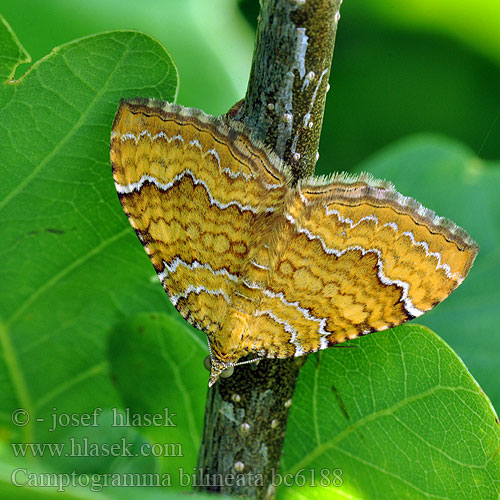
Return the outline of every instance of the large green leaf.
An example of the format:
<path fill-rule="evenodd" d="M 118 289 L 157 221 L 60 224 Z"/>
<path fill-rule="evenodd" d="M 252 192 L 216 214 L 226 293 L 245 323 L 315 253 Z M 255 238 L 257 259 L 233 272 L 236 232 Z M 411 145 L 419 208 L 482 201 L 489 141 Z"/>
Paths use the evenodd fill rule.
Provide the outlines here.
<path fill-rule="evenodd" d="M 402 141 L 364 163 L 360 168 L 372 172 L 376 177 L 390 179 L 401 193 L 414 197 L 442 216 L 448 217 L 467 230 L 480 246 L 478 257 L 467 278 L 452 295 L 432 311 L 418 319 L 418 323 L 427 325 L 439 334 L 457 351 L 496 407 L 500 409 L 500 385 L 498 381 L 498 370 L 500 355 L 500 268 L 498 264 L 500 260 L 500 165 L 487 163 L 479 159 L 466 147 L 441 137 L 419 136 Z"/>
<path fill-rule="evenodd" d="M 419 325 L 405 325 L 398 328 L 351 341 L 352 349 L 331 349 L 310 357 L 301 372 L 293 401 L 286 438 L 283 473 L 293 488 L 280 490 L 281 498 L 303 499 L 307 498 L 398 499 L 402 498 L 493 499 L 500 495 L 500 425 L 491 404 L 456 354 L 434 333 Z M 300 486 L 313 478 L 316 486 L 308 488 Z"/>
<path fill-rule="evenodd" d="M 200 332 L 196 332 L 181 318 L 177 319 L 163 314 L 141 314 L 127 319 L 116 326 L 111 337 L 109 353 L 113 379 L 126 407 L 133 413 L 139 414 L 160 415 L 158 425 L 150 425 L 141 430 L 153 443 L 160 443 L 165 453 L 161 460 L 160 468 L 162 472 L 171 474 L 174 485 L 192 487 L 191 480 L 187 485 L 187 476 L 194 473 L 201 439 L 205 398 L 207 389 L 208 373 L 203 367 L 203 360 L 208 354 L 207 343 Z"/>
<path fill-rule="evenodd" d="M 114 188 L 109 161 L 109 140 L 111 124 L 120 98 L 141 95 L 175 100 L 178 73 L 165 49 L 148 36 L 135 32 L 110 32 L 75 41 L 55 49 L 17 82 L 1 84 L 0 161 L 0 273 L 2 277 L 0 292 L 0 435 L 14 442 L 68 443 L 72 437 L 112 443 L 121 435 L 104 424 L 113 406 L 119 408 L 121 401 L 109 378 L 107 356 L 108 333 L 114 323 L 127 312 L 166 309 L 168 301 L 123 213 Z M 49 460 L 59 470 L 70 467 L 79 471 L 106 472 L 126 470 L 128 466 L 122 458 Z M 8 78 L 17 63 L 27 59 L 13 35 L 2 20 L 0 38 L 4 59 L 11 62 L 4 66 L 3 77 Z M 85 414 L 96 408 L 103 408 L 102 425 L 91 427 L 64 425 L 51 432 L 52 415 Z M 12 425 L 11 414 L 20 407 L 30 415 L 27 425 Z M 137 444 L 145 441 L 133 428 L 120 434 Z M 143 470 L 152 460 L 140 458 L 133 463 Z"/>
<path fill-rule="evenodd" d="M 78 10 L 78 16 L 66 0 L 1 0 L 1 11 L 9 21 L 27 49 L 35 59 L 42 56 L 54 46 L 91 33 L 119 29 L 134 28 L 150 34 L 167 47 L 177 66 L 182 83 L 179 89 L 179 102 L 185 105 L 201 107 L 207 112 L 215 114 L 224 113 L 243 96 L 247 83 L 253 49 L 254 33 L 239 14 L 236 0 L 156 0 L 145 3 L 134 0 L 86 0 L 84 9 Z"/>

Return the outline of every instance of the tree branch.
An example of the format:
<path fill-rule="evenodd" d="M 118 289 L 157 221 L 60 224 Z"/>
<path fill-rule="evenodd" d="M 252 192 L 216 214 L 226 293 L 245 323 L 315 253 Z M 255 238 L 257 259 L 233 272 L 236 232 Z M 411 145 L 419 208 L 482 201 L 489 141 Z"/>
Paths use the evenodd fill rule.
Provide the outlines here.
<path fill-rule="evenodd" d="M 338 19 L 341 0 L 263 0 L 261 4 L 255 51 L 248 88 L 244 103 L 236 117 L 244 122 L 258 139 L 262 140 L 291 166 L 296 180 L 313 174 L 316 163 Z"/>
<path fill-rule="evenodd" d="M 247 124 L 255 137 L 263 141 L 291 166 L 295 182 L 299 179 L 313 174 L 316 162 L 337 25 L 341 0 L 262 0 L 253 62 L 246 98 L 232 118 Z M 265 359 L 259 362 L 236 367 L 231 378 L 222 378 L 208 391 L 203 438 L 198 461 L 198 470 L 202 477 L 215 478 L 219 473 L 222 480 L 203 481 L 199 489 L 249 497 L 273 499 L 274 495 L 272 476 L 278 470 L 282 452 L 288 414 L 299 370 L 305 361 L 304 357 L 284 360 Z M 244 484 L 223 480 L 230 474 L 243 474 L 247 479 Z"/>

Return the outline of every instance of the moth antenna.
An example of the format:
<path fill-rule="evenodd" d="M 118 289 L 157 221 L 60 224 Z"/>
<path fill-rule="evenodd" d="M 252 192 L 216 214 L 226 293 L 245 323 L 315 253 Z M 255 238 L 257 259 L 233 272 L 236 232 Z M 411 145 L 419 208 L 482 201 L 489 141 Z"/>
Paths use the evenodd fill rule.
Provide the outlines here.
<path fill-rule="evenodd" d="M 265 358 L 262 357 L 258 357 L 250 360 L 247 360 L 239 362 L 232 366 L 238 366 L 251 363 L 256 363 Z"/>

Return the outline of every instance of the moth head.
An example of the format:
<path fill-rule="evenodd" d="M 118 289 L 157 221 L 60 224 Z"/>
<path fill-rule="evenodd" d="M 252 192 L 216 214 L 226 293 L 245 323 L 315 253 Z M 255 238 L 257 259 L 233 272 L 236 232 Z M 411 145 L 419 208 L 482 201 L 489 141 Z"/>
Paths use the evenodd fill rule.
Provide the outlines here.
<path fill-rule="evenodd" d="M 210 363 L 210 370 L 209 387 L 211 387 L 218 381 L 219 377 L 225 378 L 229 377 L 233 374 L 234 370 L 234 363 L 230 362 L 225 362 L 215 356 L 211 355 L 209 359 Z"/>

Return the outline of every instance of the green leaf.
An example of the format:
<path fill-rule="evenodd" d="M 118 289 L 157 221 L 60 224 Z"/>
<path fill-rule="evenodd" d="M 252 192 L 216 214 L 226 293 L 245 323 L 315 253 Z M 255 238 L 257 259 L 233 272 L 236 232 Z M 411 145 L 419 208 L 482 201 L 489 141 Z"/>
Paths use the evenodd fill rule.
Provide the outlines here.
<path fill-rule="evenodd" d="M 161 462 L 161 471 L 172 475 L 174 484 L 179 485 L 181 473 L 185 479 L 184 486 L 186 486 L 187 474 L 193 474 L 201 441 L 205 397 L 207 389 L 208 373 L 203 367 L 203 362 L 208 353 L 206 341 L 200 332 L 195 333 L 185 321 L 160 314 L 141 314 L 128 319 L 115 327 L 111 337 L 109 353 L 113 379 L 126 408 L 132 413 L 144 415 L 159 415 L 158 424 L 145 427 L 142 431 L 150 440 L 163 446 L 166 453 Z"/>
<path fill-rule="evenodd" d="M 130 31 L 98 34 L 63 45 L 38 62 L 18 82 L 0 86 L 0 108 L 3 112 L 0 127 L 1 160 L 0 199 L 0 273 L 2 280 L 0 291 L 0 435 L 14 442 L 67 442 L 71 436 L 82 435 L 82 426 L 62 425 L 51 432 L 51 415 L 85 414 L 100 406 L 105 414 L 121 403 L 108 376 L 107 341 L 112 325 L 125 314 L 143 310 L 172 309 L 120 206 L 113 184 L 109 159 L 109 141 L 111 125 L 120 99 L 140 95 L 175 100 L 178 73 L 165 49 L 147 35 Z M 11 61 L 9 70 L 25 59 L 13 35 L 9 44 L 4 30 L 0 36 L 3 58 Z M 26 409 L 30 418 L 28 425 L 12 425 L 11 414 L 17 408 Z M 112 440 L 116 435 L 103 428 L 90 429 L 85 435 L 101 441 Z M 119 470 L 123 464 L 111 458 L 91 463 L 102 471 Z M 133 433 L 130 438 L 138 442 L 143 438 Z"/>
<path fill-rule="evenodd" d="M 300 375 L 291 410 L 285 445 L 283 474 L 288 474 L 292 488 L 280 490 L 279 498 L 309 498 L 396 499 L 407 498 L 494 499 L 500 494 L 500 426 L 493 408 L 458 356 L 437 336 L 425 327 L 417 325 L 404 325 L 398 328 L 350 341 L 351 349 L 329 349 L 309 358 Z M 317 487 L 304 488 L 299 485 L 303 478 L 310 480 L 313 474 Z"/>
<path fill-rule="evenodd" d="M 500 164 L 487 163 L 477 158 L 470 150 L 459 144 L 441 137 L 417 136 L 400 142 L 377 155 L 363 164 L 359 169 L 368 171 L 377 177 L 391 180 L 400 192 L 416 199 L 442 216 L 448 217 L 468 231 L 481 247 L 478 256 L 467 278 L 444 302 L 417 320 L 422 324 L 430 327 L 442 337 L 457 351 L 496 407 L 500 409 L 500 385 L 498 381 L 498 371 L 500 347 L 500 268 L 497 264 L 500 260 Z"/>
<path fill-rule="evenodd" d="M 32 61 L 30 57 L 13 32 L 11 28 L 2 16 L 0 14 L 0 82 L 4 83 L 8 80 L 12 79 L 16 68 L 20 63 Z"/>
<path fill-rule="evenodd" d="M 132 344 L 115 339 L 115 349 L 111 352 L 119 394 L 110 381 L 108 373 L 108 334 L 119 317 L 142 310 L 173 310 L 124 214 L 115 193 L 109 162 L 109 140 L 111 124 L 120 99 L 140 95 L 175 100 L 177 72 L 164 48 L 147 36 L 136 32 L 112 32 L 82 39 L 59 47 L 38 63 L 18 82 L 0 87 L 2 163 L 0 194 L 1 243 L 0 340 L 3 355 L 0 359 L 0 434 L 15 443 L 81 443 L 86 438 L 90 444 L 114 444 L 123 438 L 136 449 L 144 444 L 152 444 L 143 428 L 112 426 L 113 411 L 123 415 L 122 397 L 129 381 L 122 372 L 133 375 L 130 364 L 125 364 L 125 347 Z M 17 487 L 12 484 L 11 475 L 16 468 L 25 467 L 30 474 L 43 472 L 69 474 L 74 470 L 83 478 L 88 474 L 119 474 L 160 471 L 159 459 L 152 457 L 50 457 L 25 461 L 15 458 L 11 447 L 5 446 L 0 457 L 0 497 L 7 498 L 119 499 L 123 498 L 172 499 L 180 497 L 171 489 L 179 482 L 177 470 L 171 470 L 173 486 L 160 489 L 104 488 L 102 492 L 92 492 L 90 488 L 69 487 L 62 493 L 53 488 Z M 60 425 L 52 432 L 53 416 L 84 415 L 100 408 L 96 427 Z M 6 76 L 24 59 L 11 33 L 11 43 L 4 43 L 0 32 L 4 58 L 11 61 Z M 12 411 L 22 407 L 29 412 L 30 420 L 27 426 L 14 426 L 11 420 Z M 194 437 L 189 433 L 189 462 L 193 463 Z M 206 372 L 200 367 L 201 389 L 206 390 Z M 202 407 L 196 407 L 198 440 Z M 123 325 L 115 330 L 115 334 L 127 332 Z M 204 404 L 201 396 L 193 406 Z M 193 424 L 195 416 L 186 419 Z"/>
<path fill-rule="evenodd" d="M 196 0 L 168 0 L 145 4 L 132 0 L 120 0 L 119 5 L 113 0 L 87 0 L 84 9 L 76 15 L 67 3 L 55 1 L 41 2 L 37 0 L 2 0 L 2 13 L 9 19 L 27 49 L 36 60 L 57 44 L 91 33 L 126 28 L 134 28 L 149 34 L 165 46 L 174 59 L 183 83 L 179 88 L 179 102 L 187 106 L 201 107 L 207 112 L 215 114 L 224 113 L 245 94 L 253 50 L 254 33 L 239 13 L 237 2 L 224 0 L 211 0 L 207 2 Z"/>

